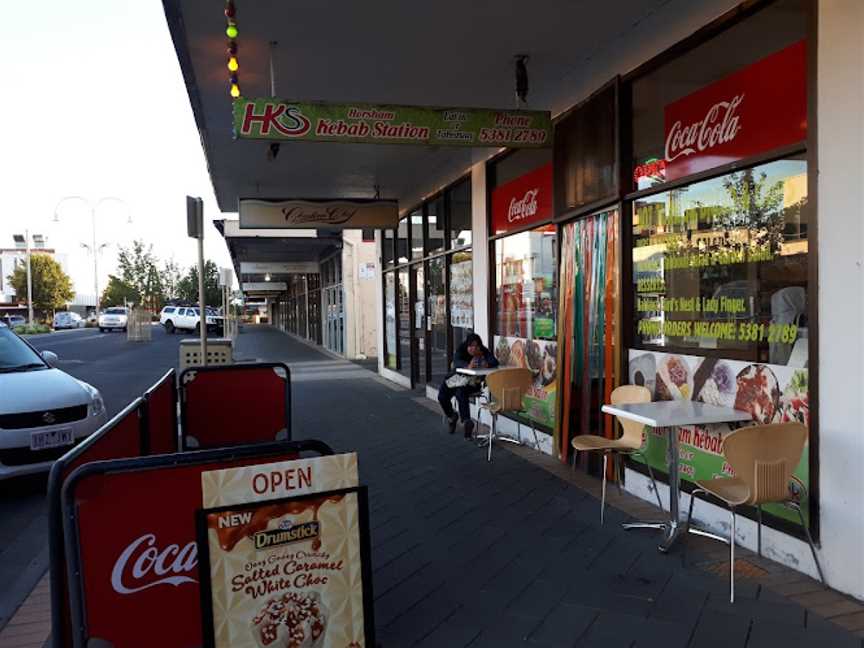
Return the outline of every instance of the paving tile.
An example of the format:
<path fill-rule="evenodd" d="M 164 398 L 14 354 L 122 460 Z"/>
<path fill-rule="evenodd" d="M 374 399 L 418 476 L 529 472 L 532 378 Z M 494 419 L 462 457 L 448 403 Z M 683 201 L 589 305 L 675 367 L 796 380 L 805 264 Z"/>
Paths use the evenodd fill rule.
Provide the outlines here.
<path fill-rule="evenodd" d="M 533 645 L 554 647 L 563 646 L 573 646 L 575 642 L 583 636 L 599 614 L 598 610 L 573 604 L 561 603 L 551 608 L 540 625 L 535 628 L 528 637 L 528 644 Z"/>
<path fill-rule="evenodd" d="M 690 629 L 684 624 L 652 619 L 646 619 L 613 612 L 604 612 L 598 616 L 585 635 L 585 640 L 601 642 L 608 645 L 618 645 L 675 648 L 685 648 L 690 638 Z"/>
<path fill-rule="evenodd" d="M 811 629 L 792 627 L 788 625 L 773 623 L 759 619 L 753 622 L 746 648 L 775 648 L 779 646 L 786 648 L 824 647 L 839 648 L 861 648 L 861 640 L 838 628 L 834 630 L 821 628 L 817 629 Z"/>
<path fill-rule="evenodd" d="M 732 615 L 712 609 L 705 609 L 701 614 L 689 645 L 695 648 L 744 648 L 750 628 L 750 618 Z"/>

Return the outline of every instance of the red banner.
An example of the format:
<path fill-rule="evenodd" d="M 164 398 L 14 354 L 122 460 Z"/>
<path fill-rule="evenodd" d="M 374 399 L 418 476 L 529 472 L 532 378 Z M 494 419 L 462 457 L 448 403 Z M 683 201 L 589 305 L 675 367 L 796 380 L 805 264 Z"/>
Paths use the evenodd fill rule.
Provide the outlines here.
<path fill-rule="evenodd" d="M 665 107 L 665 179 L 672 180 L 805 140 L 807 131 L 806 41 L 800 41 Z"/>
<path fill-rule="evenodd" d="M 492 195 L 492 230 L 495 235 L 522 228 L 533 223 L 538 223 L 552 218 L 554 212 L 552 163 L 549 163 L 496 188 Z"/>
<path fill-rule="evenodd" d="M 105 640 L 116 646 L 131 648 L 173 647 L 180 648 L 198 648 L 202 645 L 199 578 L 194 512 L 202 506 L 201 472 L 211 470 L 260 463 L 263 457 L 258 456 L 230 462 L 205 463 L 90 475 L 79 481 L 74 492 L 78 521 L 82 589 L 88 636 Z M 295 453 L 266 457 L 267 462 L 294 459 Z"/>

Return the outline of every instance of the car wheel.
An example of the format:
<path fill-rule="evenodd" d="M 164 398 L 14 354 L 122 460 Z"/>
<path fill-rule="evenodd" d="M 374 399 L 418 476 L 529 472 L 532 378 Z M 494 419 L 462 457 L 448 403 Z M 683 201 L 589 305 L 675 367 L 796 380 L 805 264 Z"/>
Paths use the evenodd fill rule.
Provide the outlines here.
<path fill-rule="evenodd" d="M 197 325 L 196 323 L 194 330 L 196 335 L 200 335 L 200 321 Z"/>
<path fill-rule="evenodd" d="M 164 325 L 165 329 L 168 334 L 174 334 L 176 330 L 175 326 L 171 320 L 167 320 Z"/>

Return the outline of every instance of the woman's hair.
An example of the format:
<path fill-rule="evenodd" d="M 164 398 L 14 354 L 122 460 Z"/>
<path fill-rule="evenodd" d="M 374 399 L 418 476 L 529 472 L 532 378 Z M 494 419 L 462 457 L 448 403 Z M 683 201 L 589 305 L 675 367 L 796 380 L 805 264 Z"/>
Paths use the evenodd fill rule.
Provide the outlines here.
<path fill-rule="evenodd" d="M 482 338 L 478 334 L 474 333 L 467 334 L 464 344 L 466 349 L 472 343 L 476 343 L 482 347 L 483 345 Z"/>

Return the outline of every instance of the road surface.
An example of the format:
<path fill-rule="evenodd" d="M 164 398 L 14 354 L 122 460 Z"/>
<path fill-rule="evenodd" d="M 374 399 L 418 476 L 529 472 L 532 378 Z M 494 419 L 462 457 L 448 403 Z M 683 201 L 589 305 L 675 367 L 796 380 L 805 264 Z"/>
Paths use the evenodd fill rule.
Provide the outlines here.
<path fill-rule="evenodd" d="M 152 342 L 128 342 L 124 332 L 101 333 L 96 329 L 84 329 L 33 336 L 27 339 L 39 350 L 51 350 L 59 355 L 58 368 L 97 387 L 102 392 L 110 418 L 143 392 L 169 369 L 177 366 L 179 343 L 186 335 L 168 335 L 159 327 L 154 327 Z M 45 493 L 47 474 L 0 481 L 0 584 L 0 629 L 6 624 L 13 613 L 48 567 L 48 526 Z"/>

